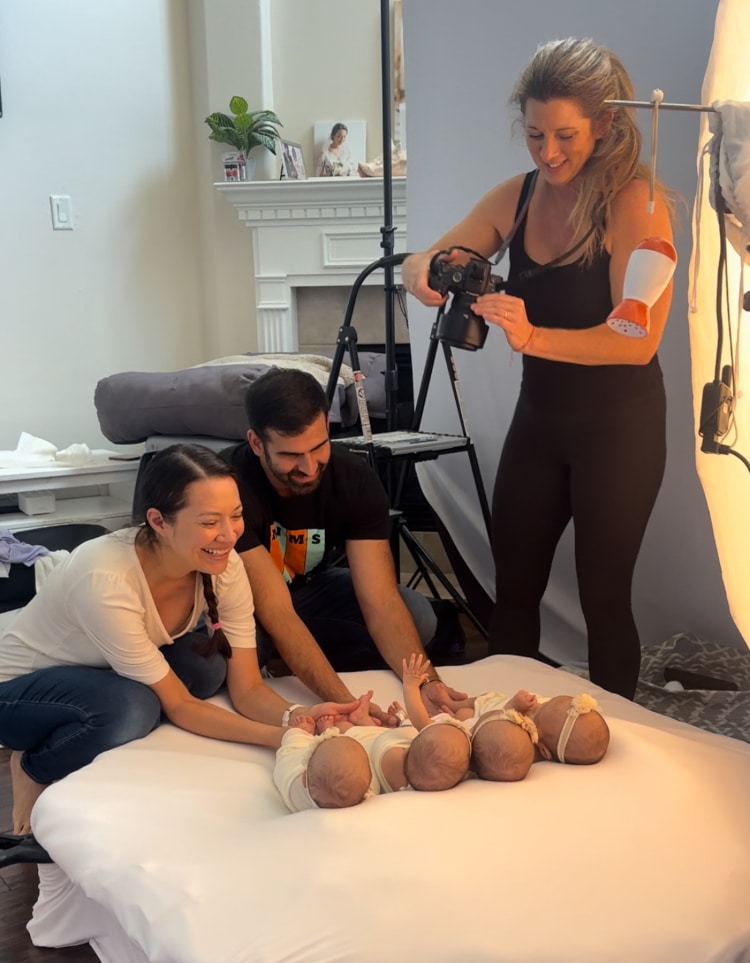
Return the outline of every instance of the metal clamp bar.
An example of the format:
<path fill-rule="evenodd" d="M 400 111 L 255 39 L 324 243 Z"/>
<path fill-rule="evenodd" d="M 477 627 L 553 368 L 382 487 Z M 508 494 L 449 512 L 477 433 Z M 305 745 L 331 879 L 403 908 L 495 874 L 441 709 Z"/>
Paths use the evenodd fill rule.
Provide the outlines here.
<path fill-rule="evenodd" d="M 660 110 L 666 109 L 701 112 L 716 112 L 715 108 L 711 106 L 705 105 L 681 104 L 675 103 L 660 102 L 658 106 Z M 651 101 L 635 101 L 613 100 L 606 100 L 605 104 L 613 106 L 618 106 L 638 108 L 649 108 L 653 109 L 656 105 Z"/>

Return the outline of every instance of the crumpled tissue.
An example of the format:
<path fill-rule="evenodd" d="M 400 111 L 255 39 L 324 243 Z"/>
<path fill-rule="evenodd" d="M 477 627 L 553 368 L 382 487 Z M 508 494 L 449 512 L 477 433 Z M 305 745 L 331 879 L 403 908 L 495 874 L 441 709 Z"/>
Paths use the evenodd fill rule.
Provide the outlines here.
<path fill-rule="evenodd" d="M 26 432 L 22 432 L 17 447 L 14 451 L 0 451 L 0 468 L 13 468 L 18 469 L 42 467 L 54 465 L 60 467 L 83 467 L 97 463 L 96 455 L 86 444 L 75 443 L 60 451 L 51 443 L 43 439 L 33 436 Z"/>

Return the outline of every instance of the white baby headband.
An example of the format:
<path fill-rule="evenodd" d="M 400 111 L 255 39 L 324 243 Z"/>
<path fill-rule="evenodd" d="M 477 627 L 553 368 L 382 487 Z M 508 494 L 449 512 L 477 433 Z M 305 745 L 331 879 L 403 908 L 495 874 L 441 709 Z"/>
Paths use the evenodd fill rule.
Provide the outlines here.
<path fill-rule="evenodd" d="M 486 714 L 480 718 L 474 727 L 472 734 L 472 739 L 476 738 L 477 734 L 483 726 L 491 722 L 504 721 L 510 722 L 518 726 L 528 734 L 533 744 L 537 744 L 538 740 L 538 733 L 537 728 L 533 720 L 526 715 L 514 709 L 504 709 Z"/>
<path fill-rule="evenodd" d="M 464 723 L 460 720 L 450 717 L 437 720 L 432 720 L 429 725 L 450 725 L 460 730 L 466 737 L 471 745 L 471 736 Z"/>
<path fill-rule="evenodd" d="M 584 693 L 578 695 L 573 698 L 567 712 L 558 740 L 556 751 L 557 758 L 561 764 L 565 762 L 565 752 L 571 733 L 579 715 L 598 709 L 598 704 L 595 698 L 588 694 Z"/>

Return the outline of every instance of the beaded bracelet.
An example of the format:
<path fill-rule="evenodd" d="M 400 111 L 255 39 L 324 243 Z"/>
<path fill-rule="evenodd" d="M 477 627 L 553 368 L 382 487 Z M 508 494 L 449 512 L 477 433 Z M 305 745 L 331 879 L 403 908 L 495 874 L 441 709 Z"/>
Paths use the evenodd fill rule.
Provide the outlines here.
<path fill-rule="evenodd" d="M 527 348 L 530 344 L 536 332 L 536 327 L 532 326 L 532 330 L 527 339 L 519 348 L 515 349 L 517 353 L 523 353 Z"/>

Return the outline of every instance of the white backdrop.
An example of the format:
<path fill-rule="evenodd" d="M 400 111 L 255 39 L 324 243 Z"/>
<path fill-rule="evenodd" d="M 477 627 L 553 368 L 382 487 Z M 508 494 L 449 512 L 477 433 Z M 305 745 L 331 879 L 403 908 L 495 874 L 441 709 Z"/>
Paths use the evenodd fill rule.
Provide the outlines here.
<path fill-rule="evenodd" d="M 707 498 L 732 614 L 745 639 L 750 645 L 750 601 L 747 590 L 750 567 L 747 550 L 750 543 L 750 473 L 740 460 L 731 456 L 702 454 L 697 455 L 698 470 Z M 708 189 L 710 181 L 707 162 L 704 167 L 706 178 L 696 199 L 695 244 L 691 268 L 691 288 L 694 292 L 690 321 L 690 334 L 693 359 L 693 383 L 697 419 L 703 385 L 713 380 L 717 335 L 715 300 L 717 267 L 720 245 L 716 213 L 710 205 Z M 721 0 L 717 14 L 715 36 L 703 87 L 702 104 L 728 100 L 750 101 L 750 71 L 747 66 L 747 53 L 750 42 L 750 13 L 746 0 Z M 727 310 L 723 319 L 731 318 L 732 333 L 741 334 L 735 374 L 748 369 L 748 349 L 747 315 L 740 310 L 740 289 L 750 287 L 750 276 L 746 267 L 741 278 L 741 259 L 736 249 L 728 242 L 727 253 L 729 276 Z M 747 402 L 740 396 L 734 411 L 738 433 L 731 435 L 737 451 L 750 459 L 750 438 L 748 434 Z M 708 116 L 703 115 L 701 125 L 699 157 L 710 136 Z M 731 361 L 726 327 L 722 363 Z M 735 395 L 742 395 L 742 378 L 735 383 Z M 750 223 L 743 225 L 750 233 Z"/>
<path fill-rule="evenodd" d="M 409 172 L 407 194 L 410 251 L 424 248 L 460 218 L 487 189 L 508 176 L 532 166 L 524 145 L 510 133 L 512 115 L 507 100 L 514 80 L 541 41 L 572 35 L 589 36 L 618 52 L 634 78 L 637 99 L 648 100 L 654 87 L 662 88 L 667 102 L 700 103 L 702 82 L 712 43 L 717 5 L 706 0 L 632 0 L 627 6 L 604 4 L 597 0 L 570 0 L 565 4 L 535 0 L 524 5 L 495 0 L 466 0 L 461 6 L 447 0 L 410 0 L 404 6 L 406 88 L 408 103 Z M 697 477 L 687 314 L 688 267 L 691 248 L 691 209 L 696 190 L 696 146 L 699 134 L 699 113 L 662 112 L 659 137 L 659 174 L 686 202 L 674 235 L 679 257 L 671 315 L 660 353 L 668 395 L 668 463 L 664 484 L 648 529 L 635 577 L 634 608 L 643 644 L 657 643 L 680 631 L 693 632 L 713 641 L 742 646 L 742 639 L 729 613 L 705 500 Z M 476 444 L 488 495 L 518 390 L 520 359 L 512 363 L 502 332 L 493 329 L 480 353 L 455 352 L 471 431 Z M 475 501 L 465 457 L 451 454 L 421 467 L 424 488 L 476 575 L 490 593 L 494 592 L 492 561 Z M 569 528 L 557 554 L 543 612 L 543 649 L 550 654 L 573 660 L 585 658 L 585 632 L 578 599 Z M 433 373 L 423 427 L 448 432 L 456 429 L 455 409 L 440 357 Z M 433 314 L 409 299 L 415 372 L 422 366 Z M 649 142 L 650 112 L 641 110 L 646 150 Z"/>

